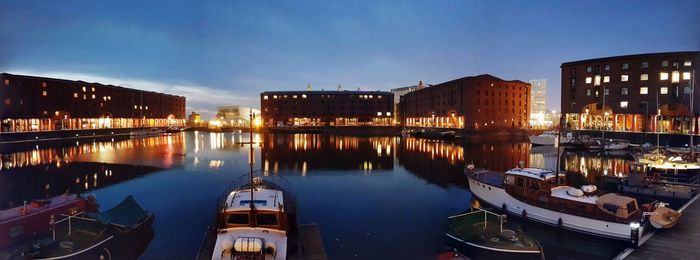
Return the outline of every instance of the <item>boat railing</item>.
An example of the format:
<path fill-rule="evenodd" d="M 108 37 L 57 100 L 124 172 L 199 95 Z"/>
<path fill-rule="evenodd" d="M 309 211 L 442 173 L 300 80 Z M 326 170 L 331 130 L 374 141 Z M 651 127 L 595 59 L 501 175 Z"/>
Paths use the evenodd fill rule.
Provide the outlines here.
<path fill-rule="evenodd" d="M 502 233 L 503 227 L 503 222 L 505 222 L 507 218 L 507 215 L 503 214 L 498 214 L 484 209 L 478 208 L 474 208 L 469 212 L 452 216 L 451 216 L 447 219 L 451 219 L 455 218 L 468 216 L 483 213 L 484 222 L 483 225 L 485 229 L 487 227 L 488 219 L 489 216 L 495 217 L 497 218 L 499 223 L 500 223 L 500 229 Z"/>

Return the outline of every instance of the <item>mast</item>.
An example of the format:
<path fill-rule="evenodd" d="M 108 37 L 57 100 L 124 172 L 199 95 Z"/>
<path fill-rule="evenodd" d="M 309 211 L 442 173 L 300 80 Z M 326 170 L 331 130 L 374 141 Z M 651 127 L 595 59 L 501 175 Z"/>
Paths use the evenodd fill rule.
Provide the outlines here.
<path fill-rule="evenodd" d="M 253 172 L 254 160 L 253 137 L 253 121 L 255 116 L 251 107 L 249 116 L 250 126 L 250 140 L 249 145 L 250 149 L 249 153 L 250 177 L 249 183 L 250 189 L 250 214 L 251 216 L 249 222 L 252 228 L 254 225 L 254 212 L 255 210 L 253 193 L 254 191 L 254 183 Z"/>
<path fill-rule="evenodd" d="M 563 112 L 561 116 L 560 114 L 559 123 L 559 128 L 558 135 L 556 141 L 557 148 L 556 167 L 555 171 L 556 176 L 555 176 L 557 184 L 558 185 L 559 185 L 558 176 L 559 178 L 560 164 L 560 154 L 561 140 L 560 142 L 562 131 L 562 121 L 564 113 Z"/>
<path fill-rule="evenodd" d="M 605 108 L 605 97 L 606 95 L 605 90 L 605 86 L 602 87 L 603 91 L 603 102 L 602 106 L 603 112 L 603 118 L 602 137 L 602 143 L 604 146 L 605 142 L 605 130 L 607 126 L 607 116 Z"/>
<path fill-rule="evenodd" d="M 659 108 L 659 104 L 658 97 L 659 91 L 657 88 L 656 95 L 656 111 L 657 113 L 655 117 L 656 119 L 656 130 L 655 128 L 657 135 L 657 155 L 658 153 L 660 148 L 659 143 L 660 143 L 659 139 L 660 134 L 659 133 L 659 121 L 658 117 L 660 114 Z"/>
<path fill-rule="evenodd" d="M 691 86 L 690 105 L 690 111 L 692 116 L 691 121 L 691 125 L 689 133 L 690 142 L 691 158 L 694 162 L 695 160 L 695 156 L 693 140 L 694 139 L 695 117 L 693 102 L 694 98 L 695 73 L 695 69 L 693 69 L 692 76 Z"/>

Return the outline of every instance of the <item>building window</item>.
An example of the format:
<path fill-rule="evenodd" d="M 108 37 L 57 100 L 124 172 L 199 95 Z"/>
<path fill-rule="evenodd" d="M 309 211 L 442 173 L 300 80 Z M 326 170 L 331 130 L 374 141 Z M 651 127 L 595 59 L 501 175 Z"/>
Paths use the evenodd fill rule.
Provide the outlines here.
<path fill-rule="evenodd" d="M 605 96 L 609 95 L 609 89 L 608 88 L 604 88 L 604 95 L 607 95 Z"/>
<path fill-rule="evenodd" d="M 628 89 L 627 87 L 623 87 L 622 89 L 621 87 L 621 95 L 627 95 L 628 93 Z"/>
<path fill-rule="evenodd" d="M 674 60 L 672 67 L 677 68 L 679 67 L 679 62 L 675 61 Z"/>
<path fill-rule="evenodd" d="M 629 64 L 627 63 L 623 63 L 622 65 L 622 69 L 627 70 L 625 69 L 629 69 Z"/>
<path fill-rule="evenodd" d="M 660 90 L 660 94 L 668 94 L 668 88 L 666 87 L 661 87 Z"/>
<path fill-rule="evenodd" d="M 595 90 L 595 97 L 598 98 L 599 96 L 599 90 Z"/>
<path fill-rule="evenodd" d="M 46 88 L 47 86 L 46 82 L 42 82 L 42 88 Z"/>
<path fill-rule="evenodd" d="M 621 75 L 621 81 L 623 82 L 627 82 L 629 77 L 628 75 Z"/>
<path fill-rule="evenodd" d="M 661 72 L 660 75 L 660 80 L 668 80 L 669 76 L 669 74 L 665 72 Z"/>
<path fill-rule="evenodd" d="M 592 82 L 592 77 L 586 77 L 585 81 L 587 85 L 588 84 L 591 84 Z"/>
<path fill-rule="evenodd" d="M 264 95 L 263 98 L 264 100 L 268 100 L 268 96 L 266 95 Z"/>
<path fill-rule="evenodd" d="M 610 66 L 611 65 L 608 64 L 604 65 L 604 69 L 605 71 L 609 71 L 610 70 Z"/>
<path fill-rule="evenodd" d="M 680 80 L 680 75 L 679 71 L 673 71 L 672 74 L 672 83 L 678 83 Z"/>
<path fill-rule="evenodd" d="M 87 95 L 83 94 L 83 100 L 86 100 L 86 96 Z"/>
<path fill-rule="evenodd" d="M 645 95 L 648 94 L 648 87 L 641 87 L 640 89 L 640 93 L 641 95 Z"/>
<path fill-rule="evenodd" d="M 148 110 L 148 106 L 145 106 L 145 110 Z"/>
<path fill-rule="evenodd" d="M 591 91 L 592 90 L 588 89 L 586 91 L 586 96 L 591 96 Z"/>
<path fill-rule="evenodd" d="M 307 95 L 306 94 L 302 94 L 302 98 L 307 98 Z"/>
<path fill-rule="evenodd" d="M 590 66 L 589 65 L 586 69 L 587 72 L 590 73 L 592 72 L 592 67 Z"/>
<path fill-rule="evenodd" d="M 295 99 L 299 96 L 296 95 L 291 96 Z"/>
<path fill-rule="evenodd" d="M 648 68 L 648 62 L 644 61 L 646 62 L 642 62 L 641 64 L 641 68 Z"/>
<path fill-rule="evenodd" d="M 685 86 L 684 89 L 684 94 L 691 94 L 692 92 L 691 87 L 689 86 Z"/>
<path fill-rule="evenodd" d="M 576 84 L 576 82 L 575 78 L 571 78 L 571 85 L 573 88 Z M 477 93 L 478 95 L 478 92 Z"/>
<path fill-rule="evenodd" d="M 669 61 L 666 60 L 662 61 L 662 67 L 668 67 L 668 62 Z"/>
<path fill-rule="evenodd" d="M 575 70 L 576 72 L 575 68 L 571 68 L 571 75 L 574 76 L 575 74 Z"/>
<path fill-rule="evenodd" d="M 9 79 L 5 79 L 4 81 L 4 85 L 9 86 L 10 84 L 10 80 Z"/>
<path fill-rule="evenodd" d="M 134 109 L 138 109 L 138 106 L 136 105 L 134 105 Z"/>
<path fill-rule="evenodd" d="M 86 92 L 86 88 L 84 85 L 82 88 L 83 93 L 84 92 Z"/>
<path fill-rule="evenodd" d="M 273 95 L 273 99 L 277 99 L 278 98 L 277 95 Z"/>
<path fill-rule="evenodd" d="M 610 82 L 610 76 L 604 76 L 603 78 L 603 82 L 606 83 Z"/>
<path fill-rule="evenodd" d="M 5 103 L 4 101 L 5 105 L 11 105 L 11 99 L 7 98 L 9 99 L 5 99 Z"/>
<path fill-rule="evenodd" d="M 640 79 L 641 81 L 645 81 L 648 80 L 648 74 L 640 74 Z"/>
<path fill-rule="evenodd" d="M 620 107 L 623 109 L 627 109 L 628 107 L 628 101 L 621 101 L 620 103 Z"/>
<path fill-rule="evenodd" d="M 94 94 L 92 94 L 91 98 L 94 99 L 96 98 Z"/>
<path fill-rule="evenodd" d="M 74 98 L 78 98 L 78 93 L 76 92 L 74 92 L 74 96 L 73 94 Z"/>
<path fill-rule="evenodd" d="M 95 87 L 91 87 L 91 91 L 94 92 L 95 92 Z"/>
<path fill-rule="evenodd" d="M 47 96 L 47 91 L 45 90 L 43 91 L 42 92 L 42 96 Z"/>
<path fill-rule="evenodd" d="M 691 73 L 689 72 L 683 72 L 683 80 L 690 80 L 691 78 Z"/>
<path fill-rule="evenodd" d="M 684 60 L 684 65 L 685 67 L 689 67 L 692 66 L 692 62 L 690 60 L 686 60 L 685 62 Z"/>

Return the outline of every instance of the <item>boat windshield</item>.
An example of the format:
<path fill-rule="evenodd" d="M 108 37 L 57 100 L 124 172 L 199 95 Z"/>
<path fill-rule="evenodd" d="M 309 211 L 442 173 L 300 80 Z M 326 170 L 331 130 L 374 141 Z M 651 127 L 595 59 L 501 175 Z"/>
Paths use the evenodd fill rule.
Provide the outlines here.
<path fill-rule="evenodd" d="M 278 223 L 277 214 L 273 213 L 257 213 L 256 216 L 256 224 L 258 225 L 262 225 L 269 226 L 278 225 Z"/>
<path fill-rule="evenodd" d="M 227 219 L 228 224 L 237 224 L 235 225 L 244 224 L 249 224 L 249 217 L 248 213 L 240 214 L 242 213 L 233 213 L 228 215 L 228 221 Z"/>

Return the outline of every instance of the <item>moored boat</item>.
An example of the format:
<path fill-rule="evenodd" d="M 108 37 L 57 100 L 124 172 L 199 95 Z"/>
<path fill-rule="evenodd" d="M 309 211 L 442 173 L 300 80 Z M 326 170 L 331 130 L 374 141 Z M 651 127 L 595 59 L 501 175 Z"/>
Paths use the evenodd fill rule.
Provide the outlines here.
<path fill-rule="evenodd" d="M 534 146 L 536 145 L 543 146 L 554 146 L 557 142 L 557 138 L 560 138 L 560 144 L 564 144 L 569 142 L 571 138 L 571 134 L 569 133 L 565 136 L 559 136 L 559 131 L 544 131 L 542 134 L 534 136 L 529 136 L 530 143 Z"/>
<path fill-rule="evenodd" d="M 636 245 L 639 240 L 644 228 L 642 215 L 636 199 L 614 194 L 602 194 L 589 187 L 587 192 L 577 188 L 564 185 L 564 176 L 560 176 L 549 170 L 532 168 L 516 168 L 503 173 L 477 169 L 466 169 L 472 194 L 489 204 L 500 208 L 509 213 L 546 224 L 582 233 L 603 237 L 628 241 Z"/>
<path fill-rule="evenodd" d="M 506 259 L 510 258 L 525 259 L 542 259 L 542 252 L 541 247 L 538 241 L 524 233 L 519 227 L 506 221 L 506 215 L 501 215 L 482 209 L 476 209 L 470 212 L 449 217 L 447 236 L 450 246 L 467 255 L 472 259 Z"/>

